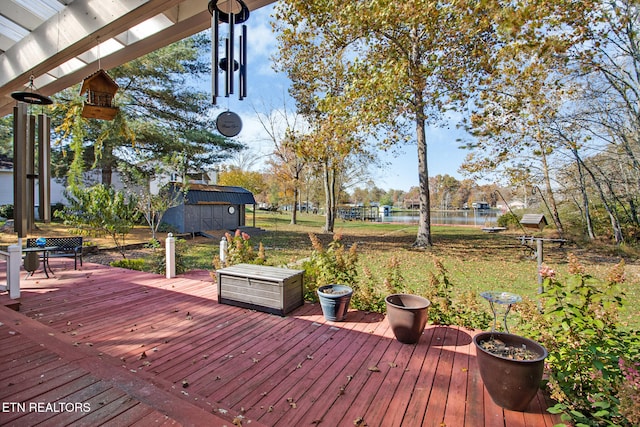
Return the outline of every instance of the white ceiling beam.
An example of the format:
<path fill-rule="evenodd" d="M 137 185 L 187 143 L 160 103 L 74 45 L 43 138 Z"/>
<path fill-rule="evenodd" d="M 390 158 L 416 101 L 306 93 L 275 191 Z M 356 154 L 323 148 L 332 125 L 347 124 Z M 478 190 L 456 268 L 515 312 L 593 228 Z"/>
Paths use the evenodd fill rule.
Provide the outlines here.
<path fill-rule="evenodd" d="M 105 40 L 124 32 L 131 27 L 180 3 L 183 0 L 75 0 L 9 49 L 0 58 L 0 95 L 4 96 L 12 91 L 22 88 L 29 80 L 30 75 L 41 75 L 95 46 L 98 40 Z"/>

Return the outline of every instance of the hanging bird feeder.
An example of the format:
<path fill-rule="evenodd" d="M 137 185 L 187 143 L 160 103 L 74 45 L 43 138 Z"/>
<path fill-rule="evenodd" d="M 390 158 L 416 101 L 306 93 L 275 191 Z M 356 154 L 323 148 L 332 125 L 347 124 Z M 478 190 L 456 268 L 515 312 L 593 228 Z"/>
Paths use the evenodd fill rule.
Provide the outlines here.
<path fill-rule="evenodd" d="M 116 93 L 119 87 L 115 82 L 102 68 L 84 79 L 80 91 L 80 95 L 87 94 L 83 104 L 82 117 L 106 120 L 113 120 L 119 109 L 112 104 Z"/>

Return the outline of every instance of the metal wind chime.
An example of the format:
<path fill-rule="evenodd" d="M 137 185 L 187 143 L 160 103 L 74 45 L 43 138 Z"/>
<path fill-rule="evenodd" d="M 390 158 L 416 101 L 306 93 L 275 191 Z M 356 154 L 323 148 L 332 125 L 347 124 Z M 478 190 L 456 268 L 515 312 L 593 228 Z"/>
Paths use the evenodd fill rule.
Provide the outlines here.
<path fill-rule="evenodd" d="M 33 83 L 34 76 L 31 76 L 29 84 L 25 91 L 12 92 L 11 96 L 18 101 L 13 109 L 14 151 L 14 229 L 19 238 L 26 237 L 27 233 L 33 229 L 35 221 L 34 215 L 35 201 L 35 180 L 39 180 L 39 198 L 38 209 L 40 220 L 47 222 L 51 220 L 50 199 L 50 118 L 42 111 L 37 117 L 28 111 L 28 105 L 49 105 L 53 103 L 51 99 L 37 92 Z M 36 134 L 37 136 L 37 159 L 38 169 L 35 168 L 36 160 Z"/>
<path fill-rule="evenodd" d="M 234 84 L 234 73 L 239 70 L 238 89 L 239 100 L 243 100 L 246 96 L 247 90 L 247 65 L 247 27 L 243 24 L 249 17 L 249 9 L 242 0 L 209 0 L 208 9 L 212 16 L 212 104 L 217 105 L 217 99 L 220 95 L 219 88 L 219 69 L 224 77 L 224 96 L 228 98 L 235 91 Z M 237 114 L 230 111 L 220 113 L 216 120 L 216 126 L 221 134 L 228 137 L 236 136 L 240 132 L 242 125 L 240 118 Z M 242 24 L 238 47 L 238 61 L 235 56 L 235 28 L 236 24 Z M 227 36 L 220 40 L 219 27 L 220 23 L 228 24 L 228 31 Z M 220 44 L 224 50 L 224 56 L 220 59 Z"/>

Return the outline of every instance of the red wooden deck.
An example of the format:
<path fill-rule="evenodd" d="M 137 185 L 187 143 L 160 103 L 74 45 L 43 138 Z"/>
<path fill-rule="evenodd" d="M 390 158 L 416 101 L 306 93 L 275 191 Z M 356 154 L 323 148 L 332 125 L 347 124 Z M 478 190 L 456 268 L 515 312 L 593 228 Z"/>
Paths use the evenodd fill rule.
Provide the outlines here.
<path fill-rule="evenodd" d="M 20 313 L 0 306 L 0 425 L 22 426 L 103 425 L 284 426 L 324 425 L 329 426 L 504 426 L 551 427 L 560 420 L 544 412 L 547 405 L 541 392 L 525 413 L 504 411 L 493 403 L 484 390 L 476 364 L 471 331 L 454 327 L 428 327 L 418 345 L 404 345 L 395 340 L 384 316 L 351 310 L 345 322 L 333 323 L 324 321 L 319 304 L 306 304 L 285 318 L 217 303 L 216 289 L 207 273 L 168 280 L 158 275 L 88 264 L 78 271 L 56 259 L 52 264 L 56 276 L 48 279 L 38 274 L 23 282 Z"/>

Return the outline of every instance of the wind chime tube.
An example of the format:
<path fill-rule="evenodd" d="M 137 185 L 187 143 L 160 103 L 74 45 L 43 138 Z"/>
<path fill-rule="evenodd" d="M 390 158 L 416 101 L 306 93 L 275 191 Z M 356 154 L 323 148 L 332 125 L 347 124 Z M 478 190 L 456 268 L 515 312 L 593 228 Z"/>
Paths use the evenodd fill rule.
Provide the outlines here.
<path fill-rule="evenodd" d="M 239 100 L 243 100 L 243 64 L 242 60 L 244 51 L 243 40 L 242 34 L 239 38 L 239 72 L 238 87 L 239 85 L 238 92 L 239 96 L 238 97 Z"/>
<path fill-rule="evenodd" d="M 27 192 L 25 196 L 26 200 L 26 205 L 27 231 L 30 232 L 34 229 L 35 221 L 35 212 L 34 208 L 35 204 L 35 180 L 37 176 L 35 173 L 35 150 L 36 116 L 29 113 L 28 118 L 27 130 L 26 163 Z"/>
<path fill-rule="evenodd" d="M 227 61 L 225 73 L 225 96 L 229 98 L 230 90 L 230 79 L 229 77 L 231 73 L 229 71 L 229 65 L 230 61 L 229 60 L 230 42 L 229 38 L 225 38 L 225 53 Z"/>
<path fill-rule="evenodd" d="M 219 94 L 218 87 L 218 64 L 219 60 L 218 47 L 219 30 L 218 25 L 218 11 L 214 10 L 212 17 L 212 36 L 211 40 L 212 58 L 212 101 L 213 105 L 216 105 Z"/>
<path fill-rule="evenodd" d="M 38 207 L 40 220 L 46 223 L 51 222 L 51 198 L 50 175 L 50 118 L 44 114 L 38 114 L 38 172 L 39 194 L 39 203 Z"/>
<path fill-rule="evenodd" d="M 13 125 L 14 137 L 14 171 L 13 175 L 14 199 L 14 231 L 18 234 L 18 238 L 27 237 L 27 221 L 26 216 L 27 212 L 26 199 L 27 188 L 26 169 L 27 123 L 27 108 L 25 102 L 18 102 L 16 107 L 14 107 L 14 121 Z"/>
<path fill-rule="evenodd" d="M 247 62 L 247 29 L 246 25 L 242 25 L 242 34 L 240 38 L 240 64 L 239 87 L 239 98 L 240 100 L 244 99 L 247 95 L 247 84 L 246 80 L 247 72 L 246 66 Z"/>
<path fill-rule="evenodd" d="M 229 82 L 229 94 L 234 94 L 234 81 L 233 76 L 235 67 L 234 42 L 234 31 L 235 19 L 235 15 L 230 9 L 229 18 L 229 53 L 227 57 L 227 75 Z"/>

